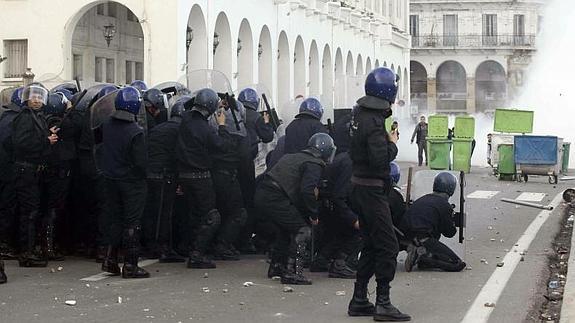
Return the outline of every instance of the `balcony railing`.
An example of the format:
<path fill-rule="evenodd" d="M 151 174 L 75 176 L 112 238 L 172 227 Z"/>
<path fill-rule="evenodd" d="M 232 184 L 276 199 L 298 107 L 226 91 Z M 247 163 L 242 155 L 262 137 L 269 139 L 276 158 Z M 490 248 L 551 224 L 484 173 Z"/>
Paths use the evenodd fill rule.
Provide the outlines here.
<path fill-rule="evenodd" d="M 512 48 L 516 47 L 531 48 L 535 46 L 535 35 L 452 35 L 447 36 L 431 35 L 424 35 L 420 36 L 412 36 L 412 48 L 480 48 Z"/>

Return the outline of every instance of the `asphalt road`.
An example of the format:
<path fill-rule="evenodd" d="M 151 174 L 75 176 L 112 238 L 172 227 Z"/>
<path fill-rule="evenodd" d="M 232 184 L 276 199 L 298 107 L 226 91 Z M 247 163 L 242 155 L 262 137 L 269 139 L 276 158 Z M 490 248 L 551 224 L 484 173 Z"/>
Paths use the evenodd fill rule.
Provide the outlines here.
<path fill-rule="evenodd" d="M 148 263 L 146 267 L 152 274 L 152 278 L 141 280 L 125 280 L 115 277 L 104 278 L 96 281 L 81 280 L 99 273 L 99 265 L 84 259 L 69 259 L 63 262 L 51 263 L 48 268 L 18 268 L 15 261 L 7 261 L 8 284 L 0 286 L 0 322 L 278 322 L 369 322 L 371 318 L 350 318 L 345 315 L 353 287 L 353 280 L 328 279 L 326 274 L 309 274 L 315 283 L 311 286 L 293 286 L 293 293 L 284 292 L 284 285 L 266 278 L 267 265 L 263 256 L 245 257 L 239 262 L 219 262 L 216 270 L 187 270 L 184 264 L 170 264 Z M 541 299 L 540 286 L 545 279 L 546 255 L 559 225 L 562 207 L 557 207 L 544 222 L 524 256 L 524 261 L 520 261 L 507 282 L 497 275 L 490 281 L 492 274 L 507 267 L 497 267 L 507 254 L 525 252 L 515 245 L 533 221 L 542 216 L 541 210 L 503 203 L 499 199 L 505 197 L 515 199 L 523 192 L 544 193 L 541 204 L 549 204 L 569 184 L 549 185 L 546 177 L 531 177 L 529 183 L 501 182 L 489 175 L 489 169 L 475 169 L 467 178 L 467 195 L 479 191 L 499 192 L 494 196 L 486 199 L 467 198 L 468 222 L 466 245 L 457 247 L 465 254 L 465 260 L 471 268 L 460 273 L 421 271 L 405 272 L 403 266 L 404 254 L 400 254 L 396 278 L 392 285 L 392 300 L 397 307 L 413 316 L 413 322 L 460 322 L 470 310 L 477 296 L 488 281 L 504 287 L 489 318 L 489 322 L 526 322 L 529 309 Z M 65 305 L 65 300 L 76 300 L 76 306 Z M 243 287 L 244 282 L 252 282 L 253 286 Z M 376 286 L 370 285 L 370 291 L 374 291 Z"/>

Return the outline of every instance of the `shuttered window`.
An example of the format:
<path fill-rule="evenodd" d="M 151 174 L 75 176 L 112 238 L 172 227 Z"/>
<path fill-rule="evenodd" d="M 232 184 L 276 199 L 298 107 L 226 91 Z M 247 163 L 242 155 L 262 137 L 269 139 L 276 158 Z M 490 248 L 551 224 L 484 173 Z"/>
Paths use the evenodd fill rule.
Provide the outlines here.
<path fill-rule="evenodd" d="M 24 40 L 4 40 L 4 52 L 3 56 L 7 57 L 7 60 L 3 62 L 4 72 L 4 78 L 21 78 L 23 73 L 25 72 L 28 64 L 27 60 L 28 56 L 28 42 L 25 38 Z"/>

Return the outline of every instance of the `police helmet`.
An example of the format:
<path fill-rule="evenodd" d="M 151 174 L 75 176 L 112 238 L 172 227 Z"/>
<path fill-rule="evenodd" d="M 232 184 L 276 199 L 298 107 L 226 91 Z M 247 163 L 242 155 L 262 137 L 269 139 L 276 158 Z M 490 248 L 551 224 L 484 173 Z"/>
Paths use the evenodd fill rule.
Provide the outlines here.
<path fill-rule="evenodd" d="M 49 94 L 48 98 L 47 103 L 44 107 L 44 111 L 46 114 L 58 116 L 62 116 L 66 110 L 68 101 L 66 97 L 60 92 Z"/>
<path fill-rule="evenodd" d="M 390 165 L 390 175 L 392 180 L 395 184 L 399 183 L 400 179 L 400 166 L 395 162 L 391 162 Z"/>
<path fill-rule="evenodd" d="M 392 70 L 386 67 L 379 67 L 370 72 L 367 77 L 365 83 L 365 94 L 369 96 L 377 97 L 385 100 L 392 104 L 395 102 L 398 90 L 398 86 L 399 76 L 395 74 Z"/>
<path fill-rule="evenodd" d="M 116 91 L 117 89 L 117 87 L 113 85 L 107 85 L 100 90 L 97 95 L 97 99 L 96 100 L 101 98 L 112 92 Z"/>
<path fill-rule="evenodd" d="M 44 105 L 47 103 L 48 95 L 48 91 L 41 83 L 35 82 L 23 88 L 21 99 L 23 104 L 33 98 L 41 100 Z"/>
<path fill-rule="evenodd" d="M 161 90 L 154 88 L 148 90 L 143 93 L 143 100 L 158 109 L 165 109 L 166 107 L 166 99 L 165 95 Z"/>
<path fill-rule="evenodd" d="M 299 108 L 299 114 L 302 115 L 309 115 L 319 120 L 322 118 L 324 110 L 319 100 L 315 98 L 311 97 L 306 99 L 301 103 L 301 104 Z"/>
<path fill-rule="evenodd" d="M 238 101 L 239 101 L 247 108 L 257 111 L 260 104 L 260 99 L 258 94 L 256 90 L 252 88 L 245 88 L 239 93 L 238 97 Z"/>
<path fill-rule="evenodd" d="M 148 90 L 148 86 L 147 85 L 144 81 L 140 80 L 135 80 L 129 85 L 132 87 L 136 88 L 138 91 L 143 92 Z"/>
<path fill-rule="evenodd" d="M 67 101 L 71 101 L 73 97 L 74 93 L 69 90 L 65 88 L 61 88 L 63 89 L 59 89 L 56 91 L 52 91 L 52 93 L 60 93 L 65 97 Z"/>
<path fill-rule="evenodd" d="M 450 197 L 454 194 L 457 184 L 457 178 L 452 174 L 448 172 L 442 172 L 435 176 L 433 187 L 433 191 L 437 193 L 445 193 Z"/>
<path fill-rule="evenodd" d="M 119 90 L 115 99 L 115 106 L 116 110 L 121 110 L 129 112 L 137 116 L 141 107 L 142 100 L 141 99 L 140 93 L 135 87 L 129 86 Z"/>
<path fill-rule="evenodd" d="M 204 88 L 199 90 L 195 93 L 193 106 L 192 110 L 197 111 L 202 114 L 206 118 L 207 118 L 217 111 L 219 104 L 220 100 L 217 93 L 213 90 L 208 88 Z"/>
<path fill-rule="evenodd" d="M 23 106 L 22 97 L 22 93 L 24 89 L 24 87 L 17 87 L 13 92 L 11 98 L 11 102 L 16 105 L 16 106 L 21 107 Z"/>
<path fill-rule="evenodd" d="M 171 107 L 170 112 L 170 118 L 177 117 L 175 116 L 179 116 L 181 117 L 183 113 L 186 109 L 186 105 L 187 105 L 189 101 L 193 99 L 193 97 L 188 95 L 185 95 L 180 97 L 175 101 Z"/>
<path fill-rule="evenodd" d="M 332 138 L 332 137 L 327 134 L 323 133 L 315 133 L 308 141 L 307 147 L 315 150 L 319 153 L 319 157 L 327 163 L 331 163 L 332 162 L 336 152 L 336 147 Z"/>

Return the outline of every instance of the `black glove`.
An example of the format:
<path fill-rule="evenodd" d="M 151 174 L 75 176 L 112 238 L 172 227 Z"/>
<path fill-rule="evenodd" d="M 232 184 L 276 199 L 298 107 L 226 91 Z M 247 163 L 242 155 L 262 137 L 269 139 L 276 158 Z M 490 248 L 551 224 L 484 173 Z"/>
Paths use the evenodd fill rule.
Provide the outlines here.
<path fill-rule="evenodd" d="M 459 212 L 455 212 L 453 216 L 454 225 L 459 228 L 461 228 L 462 227 L 463 217 L 461 213 Z"/>

